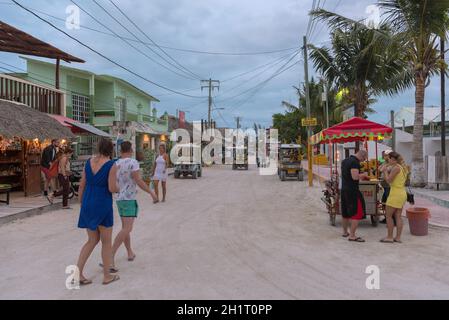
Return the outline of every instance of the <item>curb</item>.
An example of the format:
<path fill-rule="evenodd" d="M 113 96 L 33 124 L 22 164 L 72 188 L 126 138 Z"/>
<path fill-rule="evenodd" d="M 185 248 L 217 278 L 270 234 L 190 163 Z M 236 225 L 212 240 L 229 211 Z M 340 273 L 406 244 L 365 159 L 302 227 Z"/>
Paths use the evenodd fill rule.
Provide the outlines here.
<path fill-rule="evenodd" d="M 418 192 L 415 192 L 415 190 L 413 190 L 418 196 L 422 197 L 434 202 L 439 206 L 449 208 L 449 201 L 447 201 L 435 198 L 431 196 L 427 196 L 427 197 Z M 435 229 L 438 229 L 449 230 L 449 226 L 436 223 L 434 223 L 429 220 L 429 227 L 431 227 Z M 315 173 L 313 173 L 314 179 L 315 179 L 321 182 L 328 180 L 328 179 Z M 446 203 L 443 205 L 439 204 L 439 202 Z M 304 169 L 305 172 L 308 172 L 308 169 Z M 438 201 L 434 201 L 434 199 L 436 200 Z"/>
<path fill-rule="evenodd" d="M 0 217 L 0 226 L 19 220 L 34 216 L 41 215 L 45 213 L 62 209 L 62 202 L 58 203 L 36 208 L 32 208 L 28 210 L 9 215 L 4 217 Z"/>
<path fill-rule="evenodd" d="M 428 200 L 431 201 L 440 206 L 443 207 L 449 208 L 449 201 L 434 197 L 425 193 L 422 193 L 418 190 L 417 189 L 413 189 L 413 192 L 420 197 Z"/>

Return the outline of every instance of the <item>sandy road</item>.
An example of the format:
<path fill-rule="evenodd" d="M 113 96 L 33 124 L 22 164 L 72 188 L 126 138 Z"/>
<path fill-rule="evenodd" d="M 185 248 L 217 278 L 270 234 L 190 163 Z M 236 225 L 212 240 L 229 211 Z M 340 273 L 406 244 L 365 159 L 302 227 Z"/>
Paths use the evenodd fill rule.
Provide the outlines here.
<path fill-rule="evenodd" d="M 368 220 L 361 224 L 360 234 L 366 238 L 366 243 L 351 243 L 340 237 L 340 229 L 330 226 L 320 199 L 320 187 L 307 188 L 305 183 L 294 181 L 281 182 L 276 176 L 259 176 L 255 168 L 248 171 L 233 171 L 228 167 L 216 167 L 204 170 L 204 177 L 198 180 L 169 180 L 168 203 L 153 205 L 143 192 L 139 194 L 141 212 L 133 234 L 133 243 L 137 256 L 133 263 L 126 262 L 125 250 L 119 252 L 117 265 L 120 269 L 121 280 L 107 287 L 101 286 L 100 252 L 97 247 L 87 267 L 86 274 L 94 280 L 94 284 L 78 290 L 67 290 L 65 286 L 65 267 L 74 263 L 85 238 L 84 232 L 76 228 L 79 207 L 75 205 L 72 212 L 58 211 L 20 221 L 0 227 L 0 298 L 5 299 L 292 299 L 412 299 L 449 298 L 449 231 L 432 228 L 428 237 L 412 237 L 406 227 L 402 244 L 380 244 L 379 239 L 385 235 L 385 225 L 373 229 Z M 365 286 L 366 277 L 365 268 L 373 264 L 380 268 L 380 290 L 368 290 Z"/>

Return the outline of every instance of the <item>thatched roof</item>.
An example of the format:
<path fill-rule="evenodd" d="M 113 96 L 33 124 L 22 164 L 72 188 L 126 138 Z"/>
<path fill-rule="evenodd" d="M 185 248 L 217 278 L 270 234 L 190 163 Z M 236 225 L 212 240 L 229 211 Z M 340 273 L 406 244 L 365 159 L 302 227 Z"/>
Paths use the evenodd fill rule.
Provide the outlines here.
<path fill-rule="evenodd" d="M 62 125 L 56 120 L 50 117 L 46 114 L 31 108 L 23 104 L 11 101 L 0 99 L 0 136 L 7 138 L 11 138 L 16 137 L 30 140 L 37 138 L 40 140 L 52 139 L 73 138 L 75 137 L 70 130 L 70 129 Z"/>

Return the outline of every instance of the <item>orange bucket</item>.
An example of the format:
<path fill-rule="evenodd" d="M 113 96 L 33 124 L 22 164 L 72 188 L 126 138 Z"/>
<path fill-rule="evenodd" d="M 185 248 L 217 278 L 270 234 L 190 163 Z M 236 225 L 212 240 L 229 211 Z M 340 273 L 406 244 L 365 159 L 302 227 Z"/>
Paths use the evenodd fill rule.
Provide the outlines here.
<path fill-rule="evenodd" d="M 413 207 L 406 210 L 407 217 L 409 222 L 410 231 L 412 235 L 419 236 L 424 236 L 428 235 L 428 221 L 430 217 L 430 211 L 426 208 Z"/>

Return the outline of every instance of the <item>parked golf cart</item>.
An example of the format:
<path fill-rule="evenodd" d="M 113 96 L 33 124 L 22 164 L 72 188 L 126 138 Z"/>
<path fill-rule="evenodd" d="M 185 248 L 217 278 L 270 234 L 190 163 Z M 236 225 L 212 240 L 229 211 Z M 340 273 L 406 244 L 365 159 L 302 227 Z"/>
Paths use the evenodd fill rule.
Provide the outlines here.
<path fill-rule="evenodd" d="M 202 176 L 201 153 L 201 148 L 199 145 L 189 144 L 178 144 L 177 147 L 182 149 L 180 150 L 185 150 L 185 148 L 190 148 L 190 159 L 182 159 L 178 162 L 174 164 L 174 178 L 177 179 L 181 177 L 181 176 L 186 177 L 191 175 L 193 179 L 197 179 L 197 178 Z M 194 156 L 195 152 L 197 155 L 196 160 Z"/>
<path fill-rule="evenodd" d="M 301 150 L 302 146 L 298 144 L 281 144 L 279 150 L 278 174 L 281 181 L 284 181 L 288 178 L 295 178 L 299 181 L 304 181 L 304 172 L 301 164 L 302 156 Z"/>
<path fill-rule="evenodd" d="M 237 146 L 233 148 L 233 164 L 232 169 L 235 170 L 242 169 L 247 170 L 249 169 L 248 162 L 248 150 L 247 146 Z"/>

